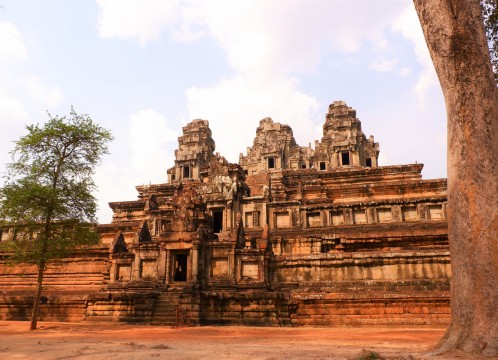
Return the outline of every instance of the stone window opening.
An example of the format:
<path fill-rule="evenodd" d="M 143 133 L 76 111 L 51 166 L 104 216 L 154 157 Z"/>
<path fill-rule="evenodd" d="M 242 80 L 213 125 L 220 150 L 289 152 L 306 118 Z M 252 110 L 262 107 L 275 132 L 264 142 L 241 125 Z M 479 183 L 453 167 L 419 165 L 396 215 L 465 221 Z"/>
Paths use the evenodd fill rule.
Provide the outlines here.
<path fill-rule="evenodd" d="M 192 177 L 190 175 L 190 167 L 189 165 L 185 165 L 184 167 L 183 165 L 183 178 L 188 178 Z"/>
<path fill-rule="evenodd" d="M 372 167 L 372 159 L 370 158 L 366 158 L 365 162 L 365 166 L 368 167 Z"/>
<path fill-rule="evenodd" d="M 320 162 L 319 167 L 320 165 L 320 171 L 325 171 L 326 169 L 326 163 L 324 162 Z"/>
<path fill-rule="evenodd" d="M 223 212 L 222 210 L 212 211 L 213 217 L 213 233 L 215 233 L 216 234 L 221 232 L 223 228 Z"/>
<path fill-rule="evenodd" d="M 275 168 L 275 157 L 268 157 L 268 169 L 271 169 Z"/>
<path fill-rule="evenodd" d="M 307 163 L 303 162 L 301 164 L 301 169 L 306 169 L 306 164 Z"/>
<path fill-rule="evenodd" d="M 343 166 L 348 165 L 350 165 L 350 156 L 349 152 L 342 152 L 341 155 L 342 164 Z"/>

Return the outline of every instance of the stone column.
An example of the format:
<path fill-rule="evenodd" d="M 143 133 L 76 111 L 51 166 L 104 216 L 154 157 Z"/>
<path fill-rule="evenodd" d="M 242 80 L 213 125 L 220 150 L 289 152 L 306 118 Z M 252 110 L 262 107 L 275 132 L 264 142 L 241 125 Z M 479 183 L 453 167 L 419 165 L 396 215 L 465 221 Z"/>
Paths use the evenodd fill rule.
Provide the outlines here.
<path fill-rule="evenodd" d="M 165 253 L 166 259 L 165 264 L 165 284 L 169 284 L 170 282 L 170 275 L 171 261 L 170 250 L 166 249 L 165 248 Z"/>
<path fill-rule="evenodd" d="M 192 279 L 193 281 L 197 281 L 198 279 L 198 245 L 196 244 L 194 244 L 192 249 L 191 250 L 191 255 L 192 259 L 191 264 L 192 270 L 191 275 L 192 273 Z"/>

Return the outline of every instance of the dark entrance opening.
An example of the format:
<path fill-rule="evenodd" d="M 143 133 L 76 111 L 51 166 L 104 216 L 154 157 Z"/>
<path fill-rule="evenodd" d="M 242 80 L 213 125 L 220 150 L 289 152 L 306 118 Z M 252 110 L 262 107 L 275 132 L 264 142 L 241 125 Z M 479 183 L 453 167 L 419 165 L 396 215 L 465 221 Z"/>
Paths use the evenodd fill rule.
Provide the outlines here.
<path fill-rule="evenodd" d="M 350 159 L 349 152 L 343 152 L 341 153 L 342 159 L 342 165 L 350 165 Z"/>
<path fill-rule="evenodd" d="M 371 158 L 366 158 L 366 167 L 372 167 L 372 162 Z"/>
<path fill-rule="evenodd" d="M 222 231 L 223 225 L 222 227 L 223 221 L 223 211 L 213 211 L 213 233 L 219 233 Z"/>
<path fill-rule="evenodd" d="M 320 169 L 321 171 L 325 171 L 326 169 L 326 163 L 324 162 L 320 162 Z"/>
<path fill-rule="evenodd" d="M 187 279 L 187 254 L 185 253 L 177 253 L 179 254 L 174 254 L 173 271 L 173 280 L 176 281 L 186 281 Z"/>
<path fill-rule="evenodd" d="M 183 178 L 190 178 L 190 168 L 187 164 L 186 166 L 183 166 Z"/>
<path fill-rule="evenodd" d="M 268 157 L 268 168 L 271 169 L 275 168 L 275 158 L 273 157 Z"/>

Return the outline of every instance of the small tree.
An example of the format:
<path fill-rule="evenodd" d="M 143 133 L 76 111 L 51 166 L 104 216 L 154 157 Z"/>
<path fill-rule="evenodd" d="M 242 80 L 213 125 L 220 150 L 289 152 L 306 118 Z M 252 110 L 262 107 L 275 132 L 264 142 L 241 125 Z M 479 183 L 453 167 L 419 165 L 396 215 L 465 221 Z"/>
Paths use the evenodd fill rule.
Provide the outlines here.
<path fill-rule="evenodd" d="M 95 187 L 92 177 L 95 167 L 100 161 L 102 155 L 108 153 L 107 145 L 112 139 L 110 132 L 93 123 L 89 115 L 78 115 L 72 108 L 69 117 L 49 116 L 49 120 L 44 126 L 34 125 L 27 126 L 28 134 L 16 141 L 12 156 L 12 163 L 8 164 L 5 184 L 0 190 L 0 221 L 9 226 L 14 227 L 15 238 L 5 244 L 11 255 L 10 260 L 15 264 L 24 263 L 36 265 L 38 273 L 37 285 L 31 319 L 31 331 L 36 329 L 44 272 L 49 261 L 66 256 L 69 251 L 80 245 L 95 243 L 99 237 L 94 231 L 96 200 L 92 194 Z"/>

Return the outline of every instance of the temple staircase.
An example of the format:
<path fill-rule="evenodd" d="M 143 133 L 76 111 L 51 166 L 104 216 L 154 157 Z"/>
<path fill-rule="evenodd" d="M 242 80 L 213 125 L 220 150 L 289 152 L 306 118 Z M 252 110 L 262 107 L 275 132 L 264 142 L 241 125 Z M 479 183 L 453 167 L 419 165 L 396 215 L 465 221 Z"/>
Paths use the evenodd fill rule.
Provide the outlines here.
<path fill-rule="evenodd" d="M 176 290 L 170 290 L 161 294 L 156 300 L 152 314 L 151 325 L 180 326 L 191 326 L 198 323 L 199 319 L 198 318 L 199 308 L 198 303 L 192 294 Z"/>
<path fill-rule="evenodd" d="M 157 299 L 152 314 L 151 325 L 165 325 L 174 326 L 176 323 L 176 310 L 180 305 L 180 292 L 174 291 L 169 291 L 161 294 Z"/>

